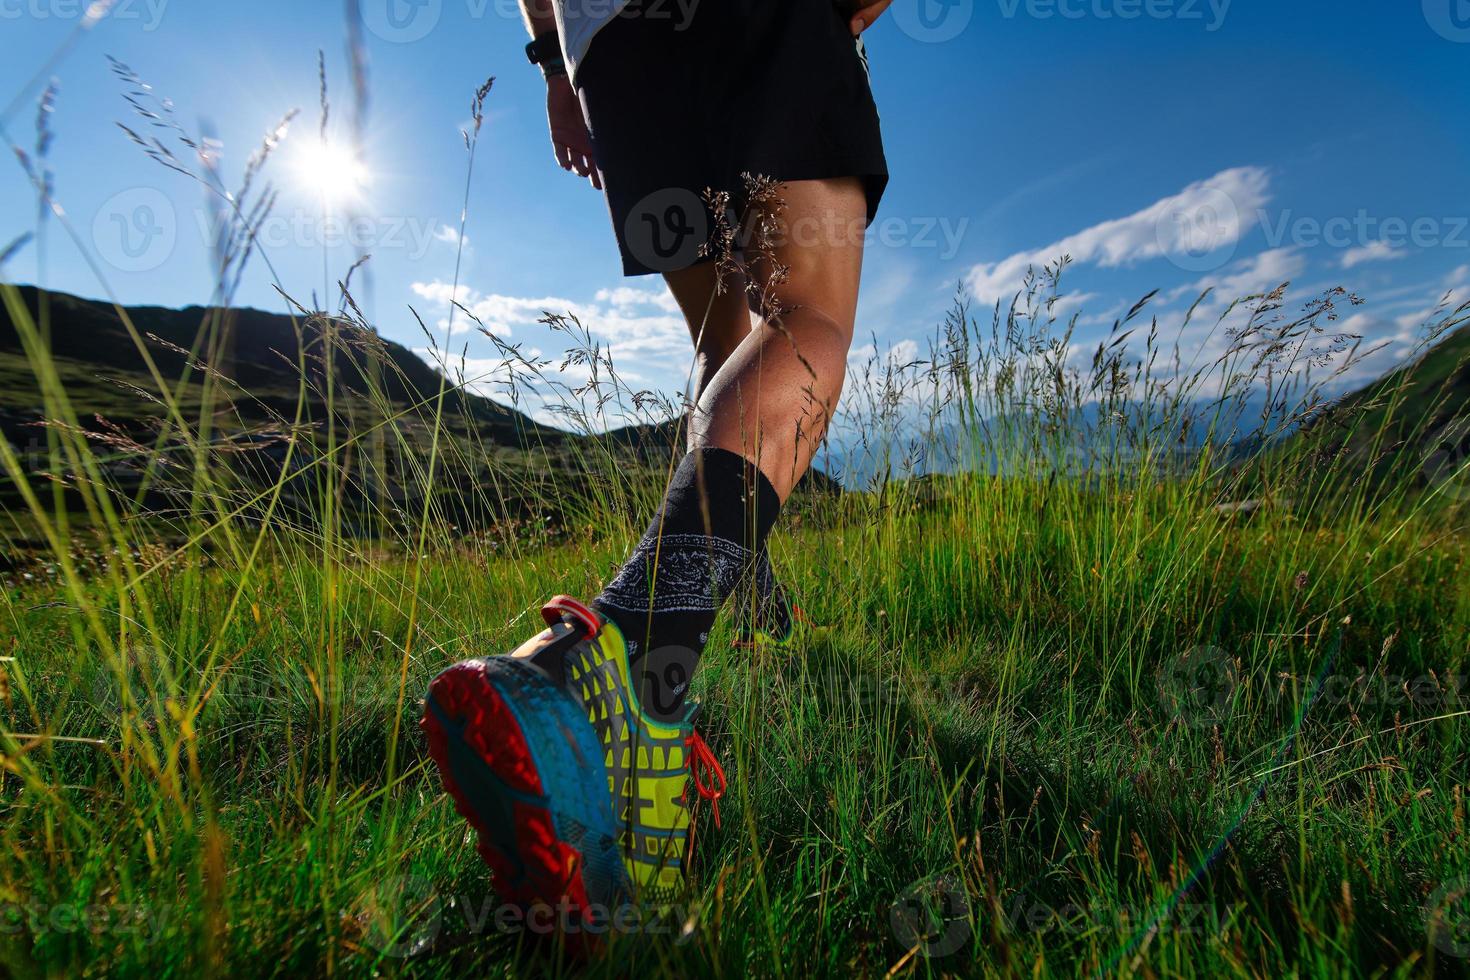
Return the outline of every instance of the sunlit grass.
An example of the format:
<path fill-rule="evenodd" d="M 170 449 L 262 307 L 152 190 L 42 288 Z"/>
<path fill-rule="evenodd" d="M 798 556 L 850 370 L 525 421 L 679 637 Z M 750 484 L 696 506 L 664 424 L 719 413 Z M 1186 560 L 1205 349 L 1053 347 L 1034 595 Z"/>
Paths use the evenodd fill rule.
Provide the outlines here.
<path fill-rule="evenodd" d="M 154 428 L 109 435 L 78 400 L 79 368 L 49 355 L 47 305 L 33 315 L 13 286 L 0 289 L 24 352 L 4 377 L 37 391 L 45 443 L 24 457 L 0 441 L 8 536 L 30 542 L 0 592 L 0 969 L 18 976 L 237 973 L 464 976 L 538 971 L 600 975 L 1412 975 L 1463 970 L 1464 907 L 1470 594 L 1462 469 L 1425 473 L 1422 436 L 1438 422 L 1406 374 L 1368 403 L 1331 412 L 1321 374 L 1355 355 L 1327 330 L 1337 292 L 1296 312 L 1281 291 L 1233 307 L 1230 339 L 1200 363 L 1140 306 L 1081 364 L 1051 309 L 1062 267 L 1037 275 L 1014 307 L 978 319 L 959 307 L 912 364 L 877 355 L 858 371 L 837 429 L 854 493 L 797 495 L 772 545 L 776 565 L 815 625 L 791 651 L 734 652 L 722 622 L 696 683 L 706 734 L 730 776 L 720 827 L 702 813 L 689 896 L 588 966 L 572 967 L 499 908 L 465 827 L 441 792 L 416 729 L 419 697 L 445 664 L 507 650 L 537 629 L 536 606 L 551 593 L 593 594 L 638 532 L 678 443 L 678 405 L 629 388 L 581 324 L 552 319 L 590 382 L 567 383 L 554 363 L 499 346 L 520 394 L 554 404 L 578 438 L 527 427 L 514 447 L 487 442 L 451 352 L 436 391 L 407 384 L 343 283 L 331 310 L 299 306 L 298 349 L 285 352 L 279 391 L 243 391 L 222 359 L 230 315 L 209 314 L 180 377 L 156 368 L 161 345 L 129 322 Z M 249 208 L 219 263 L 223 298 L 248 255 Z M 601 431 L 628 422 L 655 424 L 637 452 Z M 270 465 L 242 466 L 241 444 L 270 440 Z M 1427 342 L 1464 323 L 1463 308 L 1428 326 Z M 1267 438 L 1256 454 L 1238 443 L 1252 431 Z"/>

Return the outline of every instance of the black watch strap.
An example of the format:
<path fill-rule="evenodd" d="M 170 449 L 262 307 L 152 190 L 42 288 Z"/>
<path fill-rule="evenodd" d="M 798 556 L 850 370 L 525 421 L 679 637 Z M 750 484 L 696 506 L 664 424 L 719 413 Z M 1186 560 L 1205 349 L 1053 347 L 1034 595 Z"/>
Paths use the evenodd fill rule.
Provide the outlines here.
<path fill-rule="evenodd" d="M 540 34 L 526 46 L 526 55 L 531 64 L 540 66 L 548 62 L 561 59 L 562 55 L 559 37 L 555 31 Z"/>

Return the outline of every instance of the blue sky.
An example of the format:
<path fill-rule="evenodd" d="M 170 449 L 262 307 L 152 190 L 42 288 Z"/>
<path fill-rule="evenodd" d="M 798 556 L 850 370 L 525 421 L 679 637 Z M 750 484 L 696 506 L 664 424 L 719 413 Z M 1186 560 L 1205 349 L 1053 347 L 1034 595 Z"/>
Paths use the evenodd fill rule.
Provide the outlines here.
<path fill-rule="evenodd" d="M 1166 325 L 1207 284 L 1227 295 L 1294 281 L 1298 298 L 1339 283 L 1368 299 L 1346 326 L 1399 352 L 1445 293 L 1470 299 L 1470 128 L 1470 0 L 899 0 L 867 37 L 893 180 L 870 247 L 858 334 L 885 347 L 923 339 L 941 317 L 958 283 L 984 305 L 1011 294 L 1028 265 L 1072 253 L 1065 311 L 1080 311 L 1083 342 L 1152 288 Z M 565 344 L 534 322 L 543 308 L 579 313 L 639 385 L 679 390 L 690 346 L 657 279 L 622 280 L 601 196 L 553 165 L 545 132 L 542 82 L 520 53 L 526 37 L 508 0 L 362 0 L 371 80 L 359 236 L 372 256 L 371 294 L 360 297 L 384 334 L 419 349 L 423 338 L 407 309 L 413 304 L 432 326 L 446 315 L 467 162 L 461 135 L 476 84 L 495 74 L 469 200 L 461 295 L 498 333 L 554 356 Z M 106 283 L 55 223 L 6 267 L 6 278 L 129 303 L 180 305 L 208 301 L 211 281 L 198 187 L 146 159 L 113 123 L 134 121 L 104 55 L 129 63 L 192 129 L 206 124 L 220 141 L 224 172 L 233 183 L 262 136 L 290 107 L 303 110 L 268 171 L 282 193 L 267 233 L 269 258 L 286 289 L 304 299 L 344 273 L 356 254 L 339 229 L 322 225 L 320 196 L 301 173 L 317 128 L 317 48 L 325 50 L 339 145 L 350 108 L 341 3 L 120 0 L 48 73 L 59 79 L 50 156 L 58 199 Z M 8 137 L 29 147 L 38 88 L 12 102 L 85 16 L 81 0 L 0 0 L 0 110 Z M 0 167 L 0 246 L 35 226 L 35 194 L 18 165 Z M 264 263 L 253 262 L 236 301 L 282 311 Z M 491 364 L 491 342 L 465 331 L 471 366 Z"/>

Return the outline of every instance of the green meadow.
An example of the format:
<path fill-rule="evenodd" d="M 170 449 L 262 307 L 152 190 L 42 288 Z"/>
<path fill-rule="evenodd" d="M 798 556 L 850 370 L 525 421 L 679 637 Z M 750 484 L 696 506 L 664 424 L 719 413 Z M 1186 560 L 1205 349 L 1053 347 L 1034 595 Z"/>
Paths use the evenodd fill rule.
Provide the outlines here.
<path fill-rule="evenodd" d="M 797 492 L 771 545 L 774 565 L 810 620 L 789 648 L 737 651 L 722 620 L 695 682 L 701 729 L 729 776 L 718 823 L 701 807 L 693 869 L 683 900 L 610 922 L 602 956 L 575 962 L 548 936 L 547 919 L 505 907 L 429 761 L 417 724 L 427 682 L 455 660 L 503 653 L 539 629 L 538 605 L 552 594 L 593 595 L 640 532 L 683 440 L 679 405 L 632 387 L 580 323 L 548 311 L 568 350 L 546 360 L 502 344 L 503 387 L 467 375 L 441 345 L 438 372 L 379 335 L 353 299 L 351 276 L 278 318 L 230 308 L 230 282 L 251 253 L 250 195 L 237 196 L 215 301 L 184 316 L 1 286 L 0 423 L 0 972 L 12 977 L 257 975 L 424 976 L 1458 976 L 1470 965 L 1470 657 L 1469 309 L 1439 310 L 1410 361 L 1343 397 L 1370 352 L 1334 329 L 1351 295 L 1222 297 L 1166 323 L 1144 298 L 1095 350 L 1076 351 L 1070 322 L 1053 315 L 1066 261 L 1038 272 L 1010 307 L 955 310 L 916 354 L 877 353 L 856 366 L 818 477 Z"/>

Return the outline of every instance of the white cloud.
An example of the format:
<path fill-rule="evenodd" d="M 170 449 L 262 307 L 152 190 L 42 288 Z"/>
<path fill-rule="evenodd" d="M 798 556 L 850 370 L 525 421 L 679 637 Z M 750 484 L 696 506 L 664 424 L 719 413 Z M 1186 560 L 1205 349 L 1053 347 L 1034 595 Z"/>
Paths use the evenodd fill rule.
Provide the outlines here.
<path fill-rule="evenodd" d="M 1019 289 L 1029 268 L 1039 268 L 1069 254 L 1075 264 L 1093 264 L 1103 268 L 1113 268 L 1169 255 L 1188 254 L 1195 249 L 1204 222 L 1211 246 L 1224 247 L 1237 243 L 1256 223 L 1259 211 L 1269 200 L 1269 173 L 1261 167 L 1242 167 L 1223 171 L 1126 217 L 1103 222 L 1045 246 L 1014 254 L 998 262 L 975 265 L 965 279 L 976 299 L 988 303 L 1007 298 Z"/>
<path fill-rule="evenodd" d="M 1078 318 L 1077 323 L 1079 327 L 1110 326 L 1117 321 L 1127 312 L 1131 309 L 1133 304 L 1126 302 L 1119 302 L 1098 312 L 1084 314 Z"/>
<path fill-rule="evenodd" d="M 464 311 L 448 309 L 452 296 L 495 336 L 509 338 L 516 344 L 533 344 L 548 352 L 539 378 L 523 369 L 512 371 L 501 356 L 471 357 L 467 363 L 477 377 L 472 387 L 503 401 L 507 396 L 506 384 L 514 377 L 520 386 L 525 410 L 545 412 L 583 399 L 570 390 L 586 383 L 592 373 L 587 363 L 562 364 L 567 352 L 586 345 L 586 339 L 553 330 L 542 322 L 549 314 L 574 317 L 611 363 L 621 384 L 621 396 L 640 389 L 654 389 L 667 395 L 683 391 L 689 377 L 692 346 L 684 320 L 669 290 L 643 290 L 625 286 L 597 291 L 591 303 L 554 296 L 531 297 L 485 294 L 464 285 L 454 290 L 450 284 L 438 281 L 413 283 L 413 291 L 444 313 L 438 324 L 442 334 L 452 314 L 454 335 L 476 327 Z M 589 404 L 578 409 L 598 418 L 598 428 L 649 420 L 622 397 L 602 406 L 594 393 Z M 433 361 L 428 351 L 420 354 Z M 451 358 L 451 369 L 459 364 Z"/>
<path fill-rule="evenodd" d="M 680 313 L 678 303 L 667 286 L 660 290 L 646 290 L 625 286 L 620 286 L 612 289 L 601 289 L 595 295 L 595 300 L 599 303 L 606 303 L 620 311 L 629 311 L 642 307 L 653 307 L 667 313 Z"/>
<path fill-rule="evenodd" d="M 1206 313 L 1222 309 L 1230 303 L 1245 297 L 1264 294 L 1301 275 L 1306 269 L 1305 257 L 1297 246 L 1289 246 L 1265 251 L 1230 264 L 1193 282 L 1175 288 L 1162 295 L 1164 306 L 1183 300 L 1191 303 L 1207 290 L 1213 291 L 1211 297 L 1201 305 L 1197 313 Z"/>
<path fill-rule="evenodd" d="M 417 295 L 438 304 L 447 306 L 452 298 L 464 304 L 473 291 L 466 285 L 462 284 L 456 287 L 449 283 L 436 280 L 430 283 L 414 282 L 411 286 L 412 291 Z"/>
<path fill-rule="evenodd" d="M 1091 292 L 1076 292 L 1059 295 L 1052 305 L 1049 314 L 1060 321 L 1068 320 L 1073 313 L 1082 309 L 1084 305 L 1096 299 L 1099 294 Z"/>
<path fill-rule="evenodd" d="M 1230 265 L 1220 273 L 1203 278 L 1197 285 L 1199 291 L 1213 285 L 1218 298 L 1228 301 L 1251 295 L 1266 293 L 1299 276 L 1305 271 L 1306 263 L 1304 256 L 1296 246 L 1268 250 Z"/>
<path fill-rule="evenodd" d="M 1364 246 L 1350 249 L 1343 254 L 1341 261 L 1342 269 L 1351 269 L 1361 264 L 1378 261 L 1387 261 L 1405 258 L 1407 253 L 1403 250 L 1383 241 L 1377 241 Z"/>
<path fill-rule="evenodd" d="M 413 283 L 413 293 L 446 308 L 452 296 L 492 332 L 502 336 L 518 335 L 523 329 L 545 330 L 538 324 L 549 314 L 574 316 L 596 339 L 606 342 L 615 352 L 620 348 L 629 353 L 675 355 L 687 363 L 691 350 L 687 327 L 670 293 L 621 287 L 597 292 L 593 303 L 580 302 L 563 297 L 523 297 L 481 293 L 462 284 L 457 291 L 445 282 Z"/>
<path fill-rule="evenodd" d="M 468 235 L 461 236 L 460 230 L 448 225 L 441 225 L 435 233 L 435 240 L 457 247 L 461 245 L 467 250 L 470 246 L 470 241 Z"/>
<path fill-rule="evenodd" d="M 470 332 L 473 326 L 467 317 L 460 315 L 452 321 L 449 317 L 441 317 L 436 323 L 436 328 L 440 334 L 448 333 L 451 337 Z"/>
<path fill-rule="evenodd" d="M 1395 321 L 1399 331 L 1397 335 L 1400 339 L 1416 335 L 1425 327 L 1433 324 L 1451 314 L 1464 304 L 1470 301 L 1470 265 L 1463 265 L 1451 272 L 1442 282 L 1440 295 L 1435 297 L 1433 305 L 1421 306 L 1398 317 Z"/>

